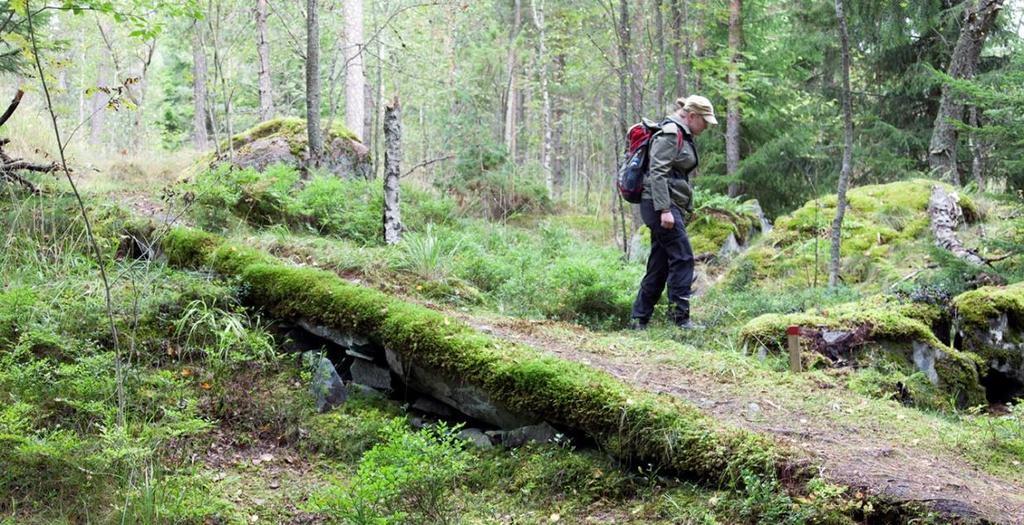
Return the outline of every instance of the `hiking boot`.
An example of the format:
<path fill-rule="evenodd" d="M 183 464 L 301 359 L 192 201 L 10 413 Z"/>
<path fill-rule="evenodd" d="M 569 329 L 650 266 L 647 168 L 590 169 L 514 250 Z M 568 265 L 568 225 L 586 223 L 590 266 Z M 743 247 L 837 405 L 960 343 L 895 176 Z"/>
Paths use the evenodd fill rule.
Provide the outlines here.
<path fill-rule="evenodd" d="M 641 331 L 647 330 L 648 326 L 648 321 L 643 319 L 633 318 L 629 326 L 630 330 Z"/>

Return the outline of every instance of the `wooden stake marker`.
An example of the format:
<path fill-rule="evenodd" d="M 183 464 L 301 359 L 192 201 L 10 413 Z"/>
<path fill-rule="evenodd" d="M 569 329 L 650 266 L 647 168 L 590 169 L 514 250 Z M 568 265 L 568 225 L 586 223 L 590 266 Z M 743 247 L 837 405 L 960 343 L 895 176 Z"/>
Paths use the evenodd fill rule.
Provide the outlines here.
<path fill-rule="evenodd" d="M 801 356 L 800 333 L 801 331 L 799 326 L 790 326 L 787 330 L 790 365 L 791 371 L 796 372 L 801 372 L 802 370 Z"/>

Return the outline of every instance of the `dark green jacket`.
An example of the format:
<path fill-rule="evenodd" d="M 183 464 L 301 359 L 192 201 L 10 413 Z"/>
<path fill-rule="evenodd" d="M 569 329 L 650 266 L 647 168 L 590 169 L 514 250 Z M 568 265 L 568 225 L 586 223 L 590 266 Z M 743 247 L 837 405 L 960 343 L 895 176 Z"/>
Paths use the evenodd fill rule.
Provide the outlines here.
<path fill-rule="evenodd" d="M 643 199 L 651 199 L 655 210 L 661 211 L 668 210 L 671 204 L 688 213 L 693 212 L 692 195 L 692 188 L 689 182 L 688 173 L 698 164 L 698 157 L 691 140 L 682 140 L 682 147 L 679 147 L 681 129 L 686 130 L 686 135 L 691 136 L 688 129 L 678 116 L 674 114 L 668 117 L 669 122 L 664 125 L 662 129 L 651 141 L 649 170 L 644 180 Z"/>

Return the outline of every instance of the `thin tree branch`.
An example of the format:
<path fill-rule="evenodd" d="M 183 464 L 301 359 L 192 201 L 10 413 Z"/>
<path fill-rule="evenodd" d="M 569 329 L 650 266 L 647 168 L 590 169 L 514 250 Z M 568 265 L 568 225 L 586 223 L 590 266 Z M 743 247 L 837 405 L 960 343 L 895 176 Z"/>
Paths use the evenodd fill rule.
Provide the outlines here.
<path fill-rule="evenodd" d="M 64 148 L 61 138 L 56 114 L 53 108 L 53 102 L 43 69 L 32 17 L 28 18 L 29 35 L 32 47 L 34 60 L 46 101 L 47 108 L 58 148 L 62 169 L 75 197 L 85 226 L 87 237 L 94 252 L 102 283 L 104 288 L 106 312 L 112 336 L 115 353 L 115 369 L 118 404 L 117 421 L 119 427 L 124 428 L 126 406 L 120 345 L 118 338 L 118 333 L 114 318 L 110 284 L 105 269 L 103 254 L 96 241 L 90 220 L 80 193 L 71 175 L 71 171 L 68 166 Z M 26 0 L 26 11 L 28 7 L 29 0 Z"/>
<path fill-rule="evenodd" d="M 448 155 L 442 157 L 431 159 L 420 163 L 414 166 L 410 169 L 401 175 L 402 178 L 406 177 L 410 175 L 417 170 L 431 165 L 440 162 L 451 160 L 455 158 L 455 155 Z"/>

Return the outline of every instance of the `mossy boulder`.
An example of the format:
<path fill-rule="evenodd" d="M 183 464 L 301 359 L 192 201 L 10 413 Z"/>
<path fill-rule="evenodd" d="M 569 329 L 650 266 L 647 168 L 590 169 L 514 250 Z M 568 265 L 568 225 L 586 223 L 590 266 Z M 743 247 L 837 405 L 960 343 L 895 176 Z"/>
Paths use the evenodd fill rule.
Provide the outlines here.
<path fill-rule="evenodd" d="M 963 340 L 964 348 L 979 355 L 987 364 L 986 374 L 999 375 L 1014 382 L 1018 392 L 1007 393 L 1014 396 L 1024 391 L 1024 282 L 1004 286 L 989 286 L 966 292 L 953 299 L 958 331 Z"/>
<path fill-rule="evenodd" d="M 785 344 L 787 327 L 799 326 L 806 345 L 833 358 L 841 357 L 844 363 L 859 367 L 873 366 L 881 359 L 895 359 L 923 373 L 931 383 L 956 400 L 957 406 L 966 407 L 985 403 L 986 395 L 979 378 L 979 361 L 974 354 L 959 351 L 941 342 L 931 329 L 941 316 L 941 310 L 935 305 L 905 302 L 892 297 L 878 295 L 858 302 L 845 304 L 826 310 L 816 310 L 795 314 L 767 314 L 750 321 L 740 333 L 749 348 L 752 344 L 765 351 L 781 351 Z"/>
<path fill-rule="evenodd" d="M 310 167 L 308 148 L 306 120 L 297 118 L 277 118 L 262 123 L 233 137 L 220 146 L 221 154 L 215 158 L 215 162 L 227 162 L 243 168 L 252 168 L 261 171 L 274 164 L 286 164 L 305 170 Z M 337 123 L 324 133 L 324 156 L 320 167 L 340 177 L 367 177 L 370 172 L 369 149 L 359 141 L 353 133 L 342 125 Z"/>
<path fill-rule="evenodd" d="M 841 273 L 846 284 L 877 292 L 885 285 L 899 280 L 914 271 L 927 265 L 932 243 L 927 210 L 931 189 L 938 182 L 925 179 L 915 179 L 891 183 L 851 188 L 847 195 L 848 201 L 842 232 L 841 255 Z M 778 218 L 771 232 L 735 261 L 727 273 L 725 282 L 732 287 L 800 288 L 820 283 L 828 276 L 830 227 L 836 212 L 837 197 L 832 194 L 811 201 L 788 215 Z M 977 208 L 971 202 L 970 209 Z"/>

